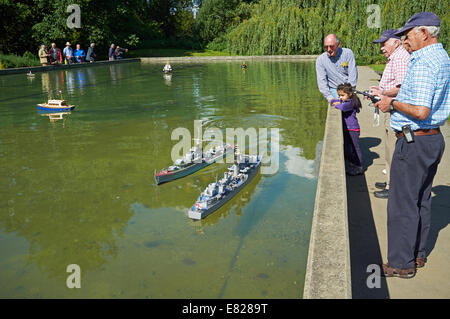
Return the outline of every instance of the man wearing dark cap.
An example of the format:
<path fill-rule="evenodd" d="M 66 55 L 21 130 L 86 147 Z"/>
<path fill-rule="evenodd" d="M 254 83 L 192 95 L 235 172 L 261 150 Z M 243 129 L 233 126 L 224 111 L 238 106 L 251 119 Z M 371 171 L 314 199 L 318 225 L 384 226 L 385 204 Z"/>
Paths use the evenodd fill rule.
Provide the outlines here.
<path fill-rule="evenodd" d="M 406 73 L 407 68 L 411 57 L 409 53 L 403 48 L 400 36 L 396 35 L 397 29 L 390 29 L 383 32 L 378 40 L 373 41 L 373 43 L 380 44 L 381 51 L 388 60 L 379 85 L 378 87 L 373 86 L 371 89 L 372 94 L 379 96 L 385 95 L 394 98 L 397 96 Z M 388 193 L 390 182 L 389 178 L 390 174 L 390 169 L 392 157 L 395 147 L 396 137 L 394 132 L 390 126 L 390 117 L 388 112 L 385 116 L 385 156 L 387 181 L 384 183 L 376 183 L 375 186 L 383 190 L 373 192 L 376 198 L 388 198 Z"/>
<path fill-rule="evenodd" d="M 382 264 L 385 277 L 413 278 L 417 268 L 424 267 L 426 260 L 425 248 L 430 227 L 431 213 L 431 190 L 433 181 L 445 147 L 444 139 L 440 131 L 440 126 L 444 125 L 450 114 L 450 61 L 447 53 L 438 39 L 440 31 L 440 19 L 432 12 L 422 12 L 412 16 L 403 28 L 396 32 L 411 48 L 412 52 L 411 58 L 405 78 L 396 99 L 384 95 L 376 105 L 384 112 L 391 112 L 391 126 L 398 138 L 392 160 L 388 204 L 388 264 Z"/>

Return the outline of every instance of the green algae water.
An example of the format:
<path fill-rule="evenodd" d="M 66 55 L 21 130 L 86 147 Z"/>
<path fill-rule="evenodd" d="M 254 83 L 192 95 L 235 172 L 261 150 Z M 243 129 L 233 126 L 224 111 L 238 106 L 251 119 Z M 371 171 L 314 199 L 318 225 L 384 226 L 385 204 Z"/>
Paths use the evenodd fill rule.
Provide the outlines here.
<path fill-rule="evenodd" d="M 162 65 L 131 63 L 38 73 L 33 80 L 24 75 L 0 76 L 0 298 L 301 298 L 303 288 L 321 148 L 327 108 L 317 89 L 314 64 L 305 62 L 251 62 L 247 71 L 241 70 L 240 63 L 174 64 L 173 75 L 162 75 Z M 172 165 L 171 150 L 178 141 L 170 139 L 172 131 L 181 127 L 193 132 L 194 120 L 201 120 L 205 127 L 229 128 L 279 128 L 279 167 L 275 174 L 267 175 L 260 174 L 227 204 L 202 221 L 194 222 L 187 217 L 188 210 L 208 184 L 223 174 L 229 164 L 217 163 L 184 178 L 157 187 L 153 177 L 154 171 Z M 37 112 L 36 104 L 47 101 L 50 90 L 57 99 L 60 92 L 76 108 L 69 114 L 42 115 Z M 66 284 L 68 276 L 67 265 L 78 264 L 81 270 L 81 288 L 69 289 Z"/>

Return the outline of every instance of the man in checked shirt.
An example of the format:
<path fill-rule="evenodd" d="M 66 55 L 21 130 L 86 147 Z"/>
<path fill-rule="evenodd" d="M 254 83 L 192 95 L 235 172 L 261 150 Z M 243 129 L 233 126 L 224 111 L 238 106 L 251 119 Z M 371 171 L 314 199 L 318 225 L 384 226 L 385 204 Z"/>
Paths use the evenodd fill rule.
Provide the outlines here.
<path fill-rule="evenodd" d="M 412 16 L 403 28 L 396 32 L 411 47 L 412 53 L 405 78 L 396 99 L 383 95 L 381 101 L 375 104 L 383 112 L 391 112 L 391 127 L 396 132 L 397 140 L 392 160 L 389 195 L 387 207 L 388 219 L 387 227 L 388 237 L 388 263 L 382 265 L 385 277 L 413 278 L 417 268 L 423 267 L 426 262 L 426 246 L 431 220 L 431 191 L 434 178 L 445 148 L 444 138 L 440 131 L 440 126 L 444 125 L 450 114 L 450 59 L 442 44 L 438 40 L 440 32 L 440 18 L 432 12 L 421 12 Z"/>
<path fill-rule="evenodd" d="M 395 35 L 396 29 L 390 29 L 383 32 L 378 40 L 373 41 L 373 43 L 379 43 L 384 56 L 388 59 L 384 72 L 378 87 L 373 86 L 370 88 L 372 94 L 379 96 L 385 95 L 394 98 L 397 96 L 406 73 L 407 68 L 410 60 L 410 53 L 404 49 L 400 37 Z M 374 191 L 375 198 L 388 198 L 388 193 L 390 181 L 390 169 L 392 157 L 395 147 L 395 143 L 397 139 L 393 131 L 390 126 L 390 113 L 385 114 L 385 152 L 386 170 L 387 182 L 378 182 L 374 185 L 382 191 Z"/>

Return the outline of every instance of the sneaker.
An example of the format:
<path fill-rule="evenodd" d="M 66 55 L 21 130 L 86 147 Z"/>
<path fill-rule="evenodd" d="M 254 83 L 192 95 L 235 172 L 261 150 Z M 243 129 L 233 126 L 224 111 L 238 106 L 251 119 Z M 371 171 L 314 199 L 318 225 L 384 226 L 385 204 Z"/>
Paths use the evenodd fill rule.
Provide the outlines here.
<path fill-rule="evenodd" d="M 375 187 L 382 190 L 386 188 L 387 184 L 386 182 L 376 182 L 375 185 Z"/>
<path fill-rule="evenodd" d="M 412 278 L 415 276 L 416 272 L 416 268 L 404 269 L 396 268 L 392 267 L 388 264 L 383 264 L 382 266 L 384 277 L 397 277 L 407 279 Z"/>
<path fill-rule="evenodd" d="M 389 194 L 389 193 L 388 189 L 385 189 L 380 191 L 376 191 L 375 190 L 374 195 L 376 198 L 380 198 L 387 199 Z"/>

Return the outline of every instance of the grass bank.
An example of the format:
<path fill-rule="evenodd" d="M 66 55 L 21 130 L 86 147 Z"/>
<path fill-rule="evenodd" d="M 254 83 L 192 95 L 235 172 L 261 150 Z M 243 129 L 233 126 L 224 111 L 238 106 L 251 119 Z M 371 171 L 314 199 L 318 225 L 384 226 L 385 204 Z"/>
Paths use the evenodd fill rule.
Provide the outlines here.
<path fill-rule="evenodd" d="M 378 73 L 381 72 L 381 74 L 384 70 L 386 66 L 385 64 L 368 64 L 370 65 L 366 65 Z"/>
<path fill-rule="evenodd" d="M 36 66 L 40 66 L 40 63 L 38 58 L 31 53 L 30 52 L 26 52 L 23 56 L 20 56 L 12 54 L 4 54 L 0 52 L 0 69 L 15 68 L 23 67 Z"/>

